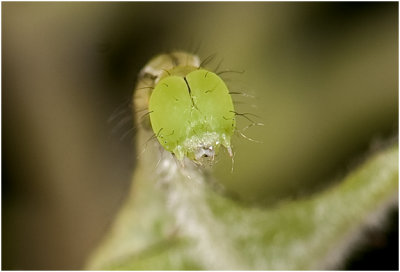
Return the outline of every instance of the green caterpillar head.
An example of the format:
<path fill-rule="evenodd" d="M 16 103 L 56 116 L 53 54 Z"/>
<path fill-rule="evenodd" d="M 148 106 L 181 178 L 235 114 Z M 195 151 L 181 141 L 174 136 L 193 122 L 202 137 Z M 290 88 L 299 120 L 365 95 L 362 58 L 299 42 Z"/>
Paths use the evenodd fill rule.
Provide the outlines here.
<path fill-rule="evenodd" d="M 187 157 L 197 163 L 201 164 L 213 159 L 219 152 L 221 145 L 225 147 L 232 157 L 231 142 L 231 138 L 235 129 L 235 115 L 232 100 L 227 87 L 221 78 L 214 73 L 203 69 L 191 68 L 177 69 L 166 72 L 157 83 L 150 97 L 149 104 L 150 119 L 152 128 L 159 142 L 165 149 L 174 154 L 180 160 Z"/>

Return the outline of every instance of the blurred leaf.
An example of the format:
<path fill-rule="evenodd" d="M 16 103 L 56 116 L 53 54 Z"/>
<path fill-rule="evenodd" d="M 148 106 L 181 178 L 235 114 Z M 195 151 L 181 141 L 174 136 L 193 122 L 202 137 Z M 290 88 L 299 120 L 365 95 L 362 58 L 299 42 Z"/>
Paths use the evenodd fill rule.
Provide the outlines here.
<path fill-rule="evenodd" d="M 212 179 L 195 169 L 177 170 L 172 183 L 165 187 L 156 182 L 156 173 L 149 164 L 142 163 L 135 173 L 133 193 L 118 217 L 111 232 L 102 245 L 92 257 L 87 268 L 92 269 L 144 270 L 185 269 L 261 269 L 265 270 L 278 269 L 321 269 L 341 267 L 345 258 L 356 242 L 360 240 L 361 230 L 367 225 L 382 225 L 382 218 L 387 208 L 397 201 L 398 183 L 398 149 L 397 144 L 373 155 L 363 164 L 341 181 L 329 188 L 307 198 L 285 201 L 270 207 L 252 207 L 233 200 L 216 192 L 209 182 L 204 182 L 203 178 Z"/>

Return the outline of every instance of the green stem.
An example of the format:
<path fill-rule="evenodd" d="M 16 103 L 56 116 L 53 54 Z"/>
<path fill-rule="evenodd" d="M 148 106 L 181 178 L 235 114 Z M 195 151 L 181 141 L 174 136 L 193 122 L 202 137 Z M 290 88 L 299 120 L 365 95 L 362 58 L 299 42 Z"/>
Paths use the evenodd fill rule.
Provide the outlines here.
<path fill-rule="evenodd" d="M 264 207 L 249 206 L 217 193 L 210 185 L 213 181 L 210 173 L 185 160 L 183 167 L 171 154 L 163 150 L 157 141 L 148 141 L 153 135 L 143 122 L 138 135 L 139 160 L 133 178 L 132 190 L 126 203 L 118 215 L 110 232 L 88 262 L 88 269 L 117 269 L 121 270 L 146 269 L 164 270 L 197 269 L 251 269 L 274 270 L 332 269 L 341 268 L 346 258 L 354 247 L 362 238 L 362 229 L 367 226 L 380 226 L 388 209 L 398 202 L 398 146 L 394 145 L 373 155 L 362 165 L 331 187 L 310 196 L 295 200 L 287 199 L 274 206 Z M 146 94 L 141 96 L 142 101 L 146 101 Z"/>

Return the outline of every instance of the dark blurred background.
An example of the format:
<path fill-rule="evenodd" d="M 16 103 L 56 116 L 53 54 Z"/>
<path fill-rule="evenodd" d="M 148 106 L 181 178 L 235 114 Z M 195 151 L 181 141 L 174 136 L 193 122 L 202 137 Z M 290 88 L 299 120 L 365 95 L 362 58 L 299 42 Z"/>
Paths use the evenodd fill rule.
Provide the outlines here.
<path fill-rule="evenodd" d="M 2 269 L 81 269 L 88 255 L 106 231 L 127 194 L 135 161 L 134 132 L 129 105 L 137 74 L 149 59 L 157 54 L 175 49 L 195 51 L 203 58 L 213 53 L 218 53 L 210 68 L 223 58 L 222 69 L 245 70 L 243 75 L 229 74 L 223 75 L 232 91 L 244 90 L 257 98 L 238 97 L 237 111 L 257 114 L 266 126 L 251 128 L 246 133 L 264 144 L 258 144 L 239 138 L 234 138 L 235 156 L 234 173 L 230 174 L 230 159 L 223 155 L 215 169 L 217 177 L 239 199 L 270 206 L 278 200 L 307 196 L 333 183 L 351 169 L 370 151 L 396 137 L 398 129 L 398 4 L 394 2 L 373 3 L 154 3 L 2 2 Z M 346 267 L 350 269 L 398 269 L 398 209 L 394 209 L 383 230 L 365 230 L 365 242 L 350 259 Z M 239 120 L 239 127 L 246 127 L 246 120 Z"/>

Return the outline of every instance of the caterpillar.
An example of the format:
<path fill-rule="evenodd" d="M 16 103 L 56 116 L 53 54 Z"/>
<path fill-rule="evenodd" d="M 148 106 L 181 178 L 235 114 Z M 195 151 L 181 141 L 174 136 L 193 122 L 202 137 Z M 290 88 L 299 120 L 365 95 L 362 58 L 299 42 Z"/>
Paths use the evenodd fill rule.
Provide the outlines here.
<path fill-rule="evenodd" d="M 213 162 L 215 157 L 219 154 L 221 147 L 225 147 L 229 155 L 233 156 L 231 142 L 236 126 L 233 102 L 228 88 L 222 79 L 215 73 L 204 68 L 198 57 L 189 53 L 177 51 L 171 53 L 158 55 L 149 61 L 139 74 L 139 78 L 134 97 L 135 108 L 147 113 L 140 118 L 136 118 L 136 124 L 143 129 L 153 133 L 162 147 L 171 153 L 181 162 L 187 158 L 200 165 Z"/>

